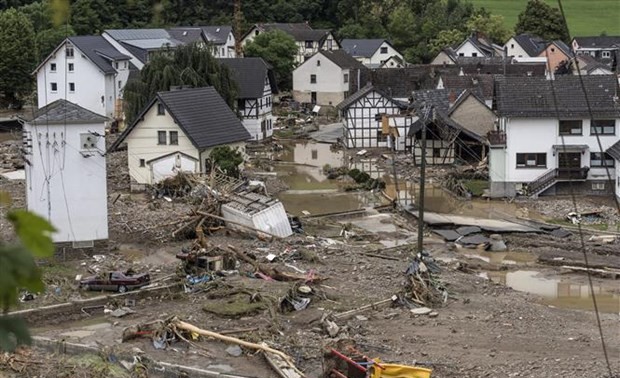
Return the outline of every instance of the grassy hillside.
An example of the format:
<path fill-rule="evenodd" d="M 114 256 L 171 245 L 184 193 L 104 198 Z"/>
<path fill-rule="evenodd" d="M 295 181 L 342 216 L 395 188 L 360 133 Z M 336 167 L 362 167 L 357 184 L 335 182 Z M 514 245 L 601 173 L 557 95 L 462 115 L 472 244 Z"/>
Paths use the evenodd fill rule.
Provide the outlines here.
<path fill-rule="evenodd" d="M 580 36 L 599 35 L 604 31 L 609 35 L 620 35 L 620 0 L 563 0 L 562 2 L 566 15 L 571 36 Z M 477 7 L 485 7 L 490 13 L 503 15 L 510 30 L 514 29 L 518 16 L 525 8 L 527 0 L 468 0 Z M 550 5 L 557 8 L 558 4 L 557 0 L 544 0 Z"/>

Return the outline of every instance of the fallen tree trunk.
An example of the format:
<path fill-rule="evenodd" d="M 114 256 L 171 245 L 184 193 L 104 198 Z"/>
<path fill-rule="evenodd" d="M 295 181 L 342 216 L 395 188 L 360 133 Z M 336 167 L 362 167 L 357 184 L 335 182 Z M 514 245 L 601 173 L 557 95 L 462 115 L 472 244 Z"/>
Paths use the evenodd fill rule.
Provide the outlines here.
<path fill-rule="evenodd" d="M 232 343 L 252 349 L 262 351 L 279 357 L 289 365 L 294 367 L 293 359 L 283 352 L 272 348 L 263 343 L 264 344 L 258 344 L 250 342 L 233 337 L 202 329 L 195 326 L 189 323 L 187 323 L 175 318 L 170 323 L 173 327 L 198 334 L 207 337 L 209 337 L 223 341 L 228 343 Z M 295 368 L 293 369 L 303 378 L 303 374 Z"/>

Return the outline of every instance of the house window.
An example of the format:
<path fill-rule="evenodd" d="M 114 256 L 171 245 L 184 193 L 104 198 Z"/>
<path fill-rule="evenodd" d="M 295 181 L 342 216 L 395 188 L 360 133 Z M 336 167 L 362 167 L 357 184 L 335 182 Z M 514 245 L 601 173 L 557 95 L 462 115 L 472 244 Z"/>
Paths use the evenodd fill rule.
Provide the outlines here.
<path fill-rule="evenodd" d="M 460 57 L 464 57 L 466 55 L 464 53 L 460 53 L 458 54 Z"/>
<path fill-rule="evenodd" d="M 166 145 L 167 143 L 166 135 L 166 131 L 158 131 L 158 145 Z"/>
<path fill-rule="evenodd" d="M 56 92 L 57 90 L 57 83 L 53 82 L 51 83 L 50 84 L 50 88 L 52 92 Z"/>
<path fill-rule="evenodd" d="M 123 64 L 123 68 L 126 69 L 127 67 L 127 62 L 124 62 Z"/>
<path fill-rule="evenodd" d="M 553 48 L 550 49 L 552 53 L 555 52 L 555 48 L 551 47 Z"/>
<path fill-rule="evenodd" d="M 514 44 L 511 44 L 511 49 L 514 49 Z"/>
<path fill-rule="evenodd" d="M 343 75 L 343 79 L 344 83 L 348 83 L 349 81 L 349 75 L 350 74 L 346 73 Z"/>
<path fill-rule="evenodd" d="M 381 47 L 380 49 L 380 53 L 383 54 L 387 54 L 388 52 L 388 48 L 386 47 Z"/>
<path fill-rule="evenodd" d="M 69 92 L 75 92 L 75 83 L 71 82 L 69 84 L 68 82 L 69 88 Z"/>
<path fill-rule="evenodd" d="M 311 159 L 313 160 L 317 160 L 318 158 L 318 150 L 311 150 Z"/>
<path fill-rule="evenodd" d="M 375 121 L 380 122 L 382 121 L 382 117 L 387 114 L 385 113 L 376 113 L 374 117 Z"/>
<path fill-rule="evenodd" d="M 145 167 L 145 159 L 139 159 L 139 166 L 141 167 Z"/>
<path fill-rule="evenodd" d="M 475 52 L 473 52 L 472 55 L 472 57 L 476 57 L 479 55 Z"/>
<path fill-rule="evenodd" d="M 592 185 L 592 190 L 599 191 L 605 190 L 605 182 L 593 182 Z"/>
<path fill-rule="evenodd" d="M 582 120 L 559 120 L 559 135 L 582 135 Z"/>
<path fill-rule="evenodd" d="M 309 40 L 305 41 L 305 48 L 310 49 L 314 48 L 313 47 L 313 41 L 307 41 Z"/>
<path fill-rule="evenodd" d="M 441 148 L 433 148 L 433 158 L 440 158 L 441 156 Z"/>
<path fill-rule="evenodd" d="M 546 168 L 546 153 L 516 153 L 516 168 Z"/>
<path fill-rule="evenodd" d="M 602 57 L 605 58 L 610 58 L 611 56 L 611 55 L 610 51 L 602 51 Z"/>
<path fill-rule="evenodd" d="M 73 72 L 74 70 L 74 64 L 72 63 L 68 63 L 68 70 L 69 72 Z"/>
<path fill-rule="evenodd" d="M 238 98 L 237 103 L 238 108 L 240 111 L 245 110 L 245 100 L 243 99 L 239 99 Z"/>
<path fill-rule="evenodd" d="M 122 81 L 120 79 L 118 82 L 118 89 L 121 89 L 122 85 Z"/>
<path fill-rule="evenodd" d="M 592 120 L 591 124 L 590 135 L 615 135 L 615 120 L 610 119 L 608 120 Z"/>
<path fill-rule="evenodd" d="M 321 61 L 319 60 L 317 60 L 317 64 L 315 65 L 320 66 L 321 66 Z"/>
<path fill-rule="evenodd" d="M 592 152 L 590 155 L 590 167 L 614 167 L 614 160 L 611 156 L 606 153 L 596 152 Z"/>
<path fill-rule="evenodd" d="M 67 47 L 66 50 L 66 57 L 69 58 L 73 58 L 74 56 L 74 51 L 73 47 Z"/>
<path fill-rule="evenodd" d="M 119 69 L 119 63 L 117 62 L 115 62 L 115 69 Z"/>
<path fill-rule="evenodd" d="M 51 63 L 50 66 L 50 71 L 52 72 L 56 72 L 57 68 L 56 63 Z"/>
<path fill-rule="evenodd" d="M 313 75 L 310 75 L 310 83 L 315 84 L 317 79 L 316 75 L 315 74 L 311 74 Z"/>
<path fill-rule="evenodd" d="M 163 104 L 162 103 L 158 103 L 157 114 L 158 115 L 165 115 L 165 108 Z"/>
<path fill-rule="evenodd" d="M 169 134 L 170 145 L 178 145 L 178 132 L 176 131 L 170 131 Z"/>
<path fill-rule="evenodd" d="M 376 138 L 378 143 L 385 142 L 387 142 L 387 135 L 383 134 L 382 130 L 380 129 L 381 130 L 377 130 L 377 133 Z"/>

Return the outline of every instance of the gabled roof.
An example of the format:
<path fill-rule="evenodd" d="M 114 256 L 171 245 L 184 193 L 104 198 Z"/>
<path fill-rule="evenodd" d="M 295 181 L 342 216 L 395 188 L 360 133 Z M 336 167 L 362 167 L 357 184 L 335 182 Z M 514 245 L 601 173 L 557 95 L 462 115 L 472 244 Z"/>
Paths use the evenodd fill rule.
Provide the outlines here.
<path fill-rule="evenodd" d="M 482 98 L 473 91 L 469 89 L 467 89 L 462 92 L 458 96 L 456 100 L 449 109 L 447 114 L 450 115 L 468 98 L 471 96 L 473 98 L 477 101 L 483 106 L 485 106 L 490 112 L 491 110 L 486 104 L 483 98 Z"/>
<path fill-rule="evenodd" d="M 528 34 L 520 34 L 513 37 L 514 39 L 521 47 L 530 57 L 535 57 L 539 55 L 541 51 L 545 48 L 546 44 L 542 38 Z"/>
<path fill-rule="evenodd" d="M 167 30 L 171 37 L 186 44 L 196 42 L 204 42 L 216 45 L 226 44 L 229 35 L 232 31 L 232 26 L 179 26 Z"/>
<path fill-rule="evenodd" d="M 82 53 L 91 61 L 103 72 L 106 74 L 117 73 L 112 64 L 114 61 L 129 60 L 130 58 L 120 52 L 115 48 L 104 38 L 100 36 L 71 36 L 64 41 L 42 62 L 41 62 L 34 72 L 37 72 L 52 56 L 57 53 L 59 49 L 63 47 L 67 41 L 69 42 Z"/>
<path fill-rule="evenodd" d="M 569 46 L 564 43 L 563 41 L 559 40 L 555 40 L 550 42 L 545 46 L 545 49 L 552 45 L 556 46 L 562 53 L 568 57 L 572 57 L 573 55 Z M 544 54 L 543 53 L 542 51 L 540 55 Z"/>
<path fill-rule="evenodd" d="M 617 99 L 618 91 L 617 78 L 613 75 L 593 75 L 580 77 L 573 75 L 556 75 L 555 80 L 548 80 L 544 77 L 510 77 L 496 78 L 496 90 L 497 110 L 499 115 L 505 117 L 528 117 L 535 118 L 552 117 L 569 117 L 589 118 L 590 114 L 587 106 L 589 102 L 594 117 L 603 117 L 620 118 L 620 104 Z M 587 101 L 582 88 L 580 79 L 582 78 L 587 95 Z"/>
<path fill-rule="evenodd" d="M 606 153 L 616 160 L 620 161 L 620 140 L 617 142 L 609 148 L 607 149 Z"/>
<path fill-rule="evenodd" d="M 352 56 L 359 57 L 371 58 L 374 54 L 384 42 L 389 43 L 386 39 L 343 39 L 341 42 L 342 49 Z"/>
<path fill-rule="evenodd" d="M 402 109 L 405 109 L 409 106 L 401 101 L 396 100 L 386 94 L 382 91 L 374 87 L 372 84 L 369 83 L 355 93 L 350 96 L 346 98 L 340 103 L 337 106 L 338 109 L 343 110 L 347 108 L 354 103 L 368 94 L 374 91 L 378 93 L 389 100 L 393 102 Z"/>
<path fill-rule="evenodd" d="M 280 30 L 292 36 L 297 41 L 321 41 L 332 31 L 325 29 L 312 29 L 309 24 L 305 23 L 262 23 L 254 25 L 259 29 L 265 31 Z M 249 32 L 245 35 L 249 34 Z"/>
<path fill-rule="evenodd" d="M 171 37 L 185 44 L 188 44 L 196 42 L 203 42 L 203 36 L 202 29 L 198 27 L 175 27 L 167 30 Z"/>
<path fill-rule="evenodd" d="M 620 48 L 620 36 L 587 36 L 585 37 L 574 37 L 573 40 L 577 42 L 579 48 L 588 49 L 603 49 Z"/>
<path fill-rule="evenodd" d="M 229 34 L 232 33 L 232 26 L 228 25 L 224 25 L 220 26 L 202 26 L 201 28 L 208 42 L 216 45 L 220 44 L 224 44 L 227 42 Z"/>
<path fill-rule="evenodd" d="M 351 69 L 355 68 L 364 69 L 366 67 L 350 55 L 345 51 L 341 49 L 337 50 L 321 50 L 316 54 L 321 54 L 334 63 L 343 69 Z"/>
<path fill-rule="evenodd" d="M 228 67 L 231 71 L 238 86 L 238 98 L 243 99 L 262 98 L 265 84 L 265 79 L 269 77 L 270 66 L 261 58 L 257 57 L 247 57 L 245 58 L 226 58 L 218 59 L 218 61 Z M 273 93 L 277 92 L 273 78 L 269 78 Z"/>
<path fill-rule="evenodd" d="M 194 146 L 200 150 L 210 147 L 247 140 L 252 138 L 241 122 L 219 94 L 213 87 L 202 87 L 204 88 L 184 89 L 175 91 L 159 92 L 143 110 L 133 123 L 127 128 L 109 149 L 114 150 L 119 146 L 135 127 L 141 123 L 146 112 L 158 102 L 162 103 L 175 122 L 188 137 Z"/>
<path fill-rule="evenodd" d="M 441 78 L 444 88 L 450 90 L 457 90 L 461 91 L 465 89 L 472 90 L 487 100 L 492 100 L 494 88 L 494 80 L 493 75 L 479 74 L 481 75 L 470 75 L 464 76 L 447 75 L 441 76 Z"/>
<path fill-rule="evenodd" d="M 409 98 L 413 90 L 430 89 L 436 88 L 438 79 L 440 75 L 457 75 L 459 71 L 459 67 L 452 65 L 443 66 L 441 65 L 411 65 L 411 66 L 399 68 L 380 68 L 372 70 L 362 70 L 360 83 L 363 84 L 370 82 L 376 88 L 388 95 L 397 98 Z"/>
<path fill-rule="evenodd" d="M 151 39 L 167 39 L 171 38 L 170 34 L 164 29 L 158 28 L 156 29 L 108 29 L 104 31 L 114 39 L 118 41 L 138 40 Z"/>
<path fill-rule="evenodd" d="M 102 123 L 107 122 L 108 118 L 95 113 L 76 104 L 63 99 L 59 99 L 39 109 L 35 112 L 34 117 L 28 122 L 31 124 L 35 124 L 39 125 L 44 124 L 75 124 L 98 123 Z"/>
<path fill-rule="evenodd" d="M 147 63 L 148 59 L 148 51 L 145 49 L 140 48 L 126 43 L 120 40 L 119 44 L 129 51 L 136 59 L 143 63 Z"/>
<path fill-rule="evenodd" d="M 483 37 L 480 37 L 474 32 L 456 48 L 453 50 L 457 51 L 464 45 L 469 42 L 473 45 L 482 53 L 486 56 L 493 56 L 495 51 L 493 45 Z"/>

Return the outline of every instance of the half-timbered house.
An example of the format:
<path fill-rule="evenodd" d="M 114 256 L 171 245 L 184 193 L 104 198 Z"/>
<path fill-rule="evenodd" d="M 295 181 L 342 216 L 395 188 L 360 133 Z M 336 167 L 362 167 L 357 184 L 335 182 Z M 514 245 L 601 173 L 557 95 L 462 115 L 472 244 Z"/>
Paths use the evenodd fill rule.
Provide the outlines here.
<path fill-rule="evenodd" d="M 362 148 L 387 147 L 399 150 L 404 150 L 408 133 L 408 128 L 417 118 L 412 115 L 406 102 L 394 99 L 371 85 L 367 85 L 359 91 L 344 100 L 338 106 L 344 125 L 344 140 L 347 148 Z M 387 116 L 390 127 L 395 128 L 398 132 L 391 135 L 382 128 L 383 116 Z"/>
<path fill-rule="evenodd" d="M 219 61 L 230 69 L 233 76 L 238 85 L 237 104 L 237 111 L 245 128 L 250 134 L 254 140 L 261 140 L 270 137 L 273 133 L 274 118 L 272 114 L 272 104 L 273 94 L 277 93 L 277 88 L 274 74 L 270 67 L 262 58 L 252 57 L 246 58 L 236 58 L 220 59 Z"/>

